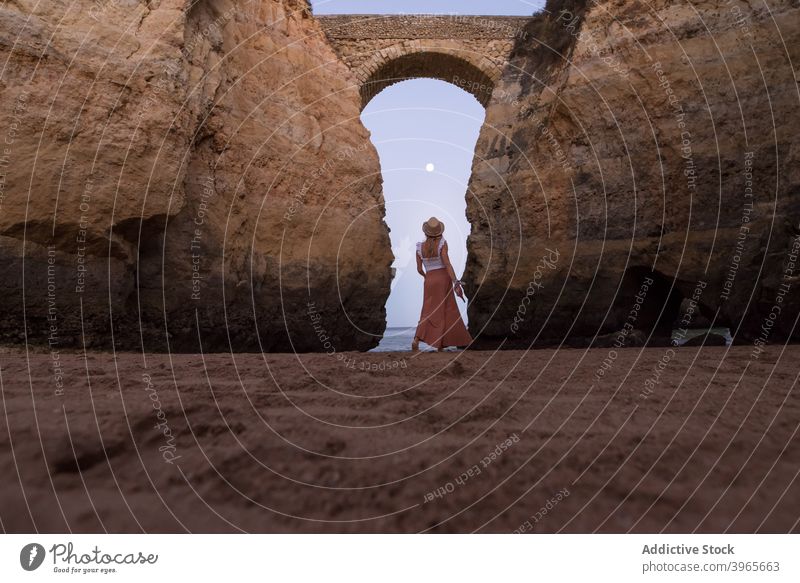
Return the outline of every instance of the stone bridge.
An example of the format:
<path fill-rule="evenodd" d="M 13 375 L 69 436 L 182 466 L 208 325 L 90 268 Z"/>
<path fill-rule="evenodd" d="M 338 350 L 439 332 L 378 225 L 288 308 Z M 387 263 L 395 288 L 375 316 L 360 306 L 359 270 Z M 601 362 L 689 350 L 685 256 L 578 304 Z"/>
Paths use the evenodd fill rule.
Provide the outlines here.
<path fill-rule="evenodd" d="M 412 78 L 432 78 L 450 82 L 473 94 L 482 105 L 487 105 L 516 40 L 525 37 L 524 25 L 530 21 L 528 17 L 434 15 L 389 15 L 350 14 L 316 16 L 339 57 L 355 72 L 361 84 L 362 108 L 378 93 L 389 85 Z"/>

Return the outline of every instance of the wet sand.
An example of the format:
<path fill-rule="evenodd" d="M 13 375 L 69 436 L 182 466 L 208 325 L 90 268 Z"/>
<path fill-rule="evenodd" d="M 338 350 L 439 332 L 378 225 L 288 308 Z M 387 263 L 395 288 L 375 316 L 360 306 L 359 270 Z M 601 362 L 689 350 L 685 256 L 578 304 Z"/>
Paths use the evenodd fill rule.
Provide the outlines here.
<path fill-rule="evenodd" d="M 442 353 L 348 353 L 343 356 L 274 354 L 150 355 L 119 353 L 61 354 L 55 370 L 51 355 L 6 349 L 0 356 L 3 413 L 0 417 L 0 519 L 5 532 L 423 532 L 800 532 L 798 347 L 770 347 L 757 359 L 744 347 L 562 350 Z"/>

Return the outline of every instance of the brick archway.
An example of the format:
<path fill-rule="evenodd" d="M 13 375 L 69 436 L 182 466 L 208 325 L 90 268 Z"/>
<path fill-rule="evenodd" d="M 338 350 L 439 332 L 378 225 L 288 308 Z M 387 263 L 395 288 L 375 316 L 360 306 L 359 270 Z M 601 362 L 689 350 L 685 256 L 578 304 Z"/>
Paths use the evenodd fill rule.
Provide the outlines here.
<path fill-rule="evenodd" d="M 385 88 L 395 83 L 414 78 L 431 78 L 449 82 L 473 94 L 484 107 L 488 104 L 495 84 L 499 77 L 499 69 L 490 63 L 479 62 L 482 59 L 470 59 L 468 55 L 458 55 L 437 50 L 421 50 L 416 48 L 398 56 L 392 55 L 381 55 L 363 71 L 362 85 L 360 89 L 362 101 L 362 109 L 376 95 Z M 470 61 L 479 60 L 478 64 Z"/>
<path fill-rule="evenodd" d="M 495 85 L 508 61 L 515 39 L 523 35 L 528 17 L 400 15 L 337 15 L 317 17 L 334 49 L 355 74 L 361 85 L 362 108 L 383 89 L 395 83 L 412 78 L 433 78 L 452 83 L 473 94 L 482 105 L 488 106 Z"/>

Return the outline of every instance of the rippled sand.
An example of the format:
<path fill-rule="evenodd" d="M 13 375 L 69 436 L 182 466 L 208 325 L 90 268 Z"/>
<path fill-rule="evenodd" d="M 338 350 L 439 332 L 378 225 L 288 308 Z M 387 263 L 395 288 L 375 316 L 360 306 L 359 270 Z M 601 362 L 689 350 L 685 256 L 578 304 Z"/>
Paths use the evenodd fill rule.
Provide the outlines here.
<path fill-rule="evenodd" d="M 557 532 L 718 532 L 797 532 L 800 503 L 798 427 L 800 404 L 797 393 L 798 347 L 772 347 L 754 361 L 749 347 L 627 349 L 614 354 L 605 349 L 442 353 L 350 353 L 343 355 L 217 355 L 60 354 L 63 394 L 58 393 L 51 354 L 0 353 L 3 414 L 0 418 L 0 517 L 4 531 L 214 532 L 218 531 L 299 532 Z"/>

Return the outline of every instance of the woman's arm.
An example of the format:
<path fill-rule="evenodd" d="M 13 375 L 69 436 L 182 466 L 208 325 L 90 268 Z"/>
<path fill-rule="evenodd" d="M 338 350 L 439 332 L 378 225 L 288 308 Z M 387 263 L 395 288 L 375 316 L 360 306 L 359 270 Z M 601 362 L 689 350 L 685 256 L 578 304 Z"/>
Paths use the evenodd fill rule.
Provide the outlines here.
<path fill-rule="evenodd" d="M 442 260 L 447 270 L 448 274 L 453 282 L 454 286 L 454 291 L 458 297 L 463 298 L 463 292 L 461 285 L 456 276 L 449 257 L 448 252 L 448 247 L 446 241 L 443 245 L 441 253 Z"/>
<path fill-rule="evenodd" d="M 422 276 L 425 277 L 425 273 L 423 269 L 423 265 L 422 260 L 419 254 L 415 253 L 417 268 L 418 273 Z"/>

